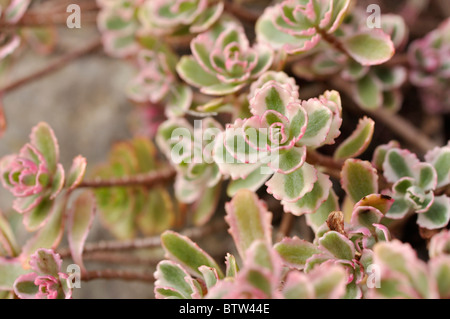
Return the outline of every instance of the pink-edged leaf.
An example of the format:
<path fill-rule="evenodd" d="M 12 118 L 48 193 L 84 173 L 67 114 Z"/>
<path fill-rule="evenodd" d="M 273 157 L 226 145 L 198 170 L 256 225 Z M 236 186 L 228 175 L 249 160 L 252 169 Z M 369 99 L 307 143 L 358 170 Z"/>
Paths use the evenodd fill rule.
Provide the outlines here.
<path fill-rule="evenodd" d="M 318 266 L 308 273 L 308 277 L 313 284 L 315 292 L 316 299 L 338 299 L 343 298 L 346 292 L 346 287 L 348 279 L 348 275 L 344 268 L 336 264 L 325 262 L 327 263 Z"/>
<path fill-rule="evenodd" d="M 337 259 L 350 260 L 354 259 L 355 253 L 355 247 L 353 243 L 348 238 L 341 234 L 335 231 L 329 231 L 323 236 L 319 240 L 319 247 L 330 253 L 332 255 L 336 257 Z"/>
<path fill-rule="evenodd" d="M 47 223 L 50 218 L 54 205 L 54 201 L 47 198 L 43 198 L 37 206 L 30 211 L 24 214 L 23 223 L 28 231 L 32 232 L 37 230 L 43 227 Z"/>
<path fill-rule="evenodd" d="M 85 272 L 85 269 L 82 256 L 85 242 L 93 222 L 96 210 L 95 198 L 91 192 L 85 192 L 79 196 L 73 204 L 74 206 L 69 210 L 68 226 L 68 240 L 73 262 L 79 266 L 82 272 Z"/>
<path fill-rule="evenodd" d="M 297 237 L 291 238 L 285 238 L 274 246 L 275 249 L 281 257 L 286 265 L 293 268 L 300 269 L 300 270 L 304 268 L 308 259 L 314 255 L 322 252 L 317 246 L 307 241 L 301 239 Z"/>
<path fill-rule="evenodd" d="M 166 231 L 161 236 L 161 241 L 167 257 L 174 261 L 179 263 L 190 273 L 197 276 L 201 276 L 202 275 L 198 268 L 202 265 L 215 268 L 220 278 L 223 278 L 223 274 L 220 268 L 211 256 L 210 256 L 197 245 L 188 238 L 172 231 Z"/>
<path fill-rule="evenodd" d="M 344 48 L 350 55 L 353 58 L 362 65 L 379 65 L 389 60 L 395 54 L 395 49 L 392 41 L 388 35 L 381 30 L 374 29 L 366 32 L 360 32 L 344 39 L 342 43 Z"/>
<path fill-rule="evenodd" d="M 357 202 L 367 195 L 374 194 L 378 192 L 378 176 L 376 170 L 370 162 L 353 159 L 349 159 L 345 161 L 345 162 L 341 172 L 341 184 L 349 197 L 355 202 Z"/>
<path fill-rule="evenodd" d="M 155 296 L 157 299 L 172 298 L 182 299 L 201 298 L 201 291 L 187 272 L 178 264 L 171 261 L 165 260 L 160 262 L 154 275 L 155 279 Z"/>
<path fill-rule="evenodd" d="M 273 195 L 276 199 L 288 202 L 296 202 L 312 190 L 318 178 L 318 172 L 315 167 L 305 162 L 299 169 L 289 174 L 285 174 L 275 173 L 270 180 L 266 182 L 267 192 Z"/>
<path fill-rule="evenodd" d="M 21 276 L 29 273 L 29 270 L 24 269 L 19 259 L 14 257 L 13 259 L 9 258 L 0 257 L 0 290 L 12 290 L 14 285 L 15 280 Z"/>
<path fill-rule="evenodd" d="M 270 271 L 272 276 L 274 280 L 273 285 L 277 284 L 277 279 L 281 276 L 282 268 L 282 260 L 277 252 L 273 248 L 272 246 L 267 243 L 267 240 L 259 240 L 254 241 L 247 251 L 246 257 L 244 260 L 244 268 L 260 267 L 266 269 Z"/>
<path fill-rule="evenodd" d="M 230 227 L 229 231 L 232 236 L 241 258 L 245 260 L 246 252 L 253 242 L 257 240 L 265 240 L 270 245 L 272 236 L 271 227 L 272 214 L 268 212 L 266 204 L 257 198 L 256 194 L 248 190 L 243 189 L 238 191 L 231 201 L 226 204 L 225 208 L 227 212 L 227 216 L 225 218 Z"/>
<path fill-rule="evenodd" d="M 433 236 L 430 241 L 429 246 L 429 250 L 428 248 L 430 258 L 439 257 L 437 256 L 446 255 L 450 255 L 450 231 L 448 230 L 444 230 L 439 233 Z"/>
<path fill-rule="evenodd" d="M 16 241 L 14 233 L 8 221 L 3 215 L 1 211 L 0 212 L 0 251 L 4 251 L 8 256 L 16 256 L 19 252 L 20 250 L 18 245 Z"/>
<path fill-rule="evenodd" d="M 433 190 L 436 188 L 438 177 L 435 169 L 431 164 L 427 163 L 421 163 L 412 169 L 414 169 L 414 170 L 416 182 L 418 187 L 420 187 L 422 190 L 427 191 Z"/>
<path fill-rule="evenodd" d="M 5 20 L 9 23 L 14 24 L 18 22 L 22 17 L 28 8 L 31 2 L 31 0 L 12 0 L 9 5 L 6 9 L 4 14 Z"/>
<path fill-rule="evenodd" d="M 428 277 L 426 265 L 425 263 L 417 258 L 417 254 L 409 244 L 404 244 L 397 240 L 394 240 L 389 242 L 381 242 L 375 245 L 374 250 L 374 263 L 380 267 L 382 280 L 384 276 L 393 276 L 407 283 L 411 289 L 414 289 L 418 295 L 424 298 L 431 298 L 435 297 L 434 284 Z"/>
<path fill-rule="evenodd" d="M 311 99 L 302 102 L 302 107 L 306 110 L 308 119 L 307 124 L 306 130 L 300 141 L 300 144 L 313 147 L 318 147 L 324 144 L 328 137 L 333 120 L 333 112 L 325 105 L 318 99 Z"/>
<path fill-rule="evenodd" d="M 441 148 L 436 147 L 428 152 L 425 156 L 426 161 L 431 164 L 432 164 L 436 171 L 437 175 L 437 183 L 436 187 L 438 188 L 450 184 L 450 141 L 449 144 Z"/>
<path fill-rule="evenodd" d="M 372 160 L 372 164 L 377 170 L 382 171 L 383 167 L 383 163 L 384 163 L 387 152 L 391 149 L 400 147 L 399 143 L 396 141 L 391 141 L 387 144 L 384 144 L 377 146 L 374 152 Z"/>
<path fill-rule="evenodd" d="M 199 266 L 199 271 L 203 274 L 203 278 L 206 285 L 207 289 L 211 289 L 217 282 L 219 279 L 216 269 L 214 268 L 209 267 L 205 266 L 201 266 L 200 268 Z"/>
<path fill-rule="evenodd" d="M 283 288 L 282 292 L 285 299 L 315 299 L 315 290 L 313 285 L 308 276 L 298 271 L 292 271 L 288 273 L 286 279 L 286 283 Z"/>
<path fill-rule="evenodd" d="M 394 202 L 385 216 L 388 218 L 395 219 L 401 219 L 408 214 L 409 211 L 411 211 L 411 203 L 408 201 L 403 197 L 394 197 Z"/>
<path fill-rule="evenodd" d="M 369 206 L 359 206 L 354 209 L 352 214 L 351 221 L 352 226 L 357 226 L 355 227 L 361 226 L 365 227 L 372 231 L 375 231 L 375 227 L 374 224 L 378 224 L 384 216 L 379 210 L 373 207 Z"/>
<path fill-rule="evenodd" d="M 294 215 L 299 216 L 303 214 L 310 214 L 316 212 L 319 207 L 326 201 L 329 196 L 330 190 L 332 186 L 329 176 L 322 173 L 318 172 L 318 180 L 314 185 L 313 189 L 302 198 L 294 203 L 287 202 L 281 201 L 284 211 L 288 213 L 292 213 Z"/>
<path fill-rule="evenodd" d="M 334 154 L 334 158 L 342 160 L 347 158 L 356 157 L 362 154 L 366 150 L 370 143 L 372 139 L 373 135 L 375 122 L 369 118 L 365 117 L 360 120 L 357 127 L 353 133 L 346 140 L 342 142 L 336 150 Z"/>
<path fill-rule="evenodd" d="M 58 162 L 56 171 L 52 178 L 52 182 L 50 199 L 52 200 L 56 198 L 56 196 L 60 193 L 64 186 L 65 178 L 65 172 L 63 166 L 59 163 Z"/>
<path fill-rule="evenodd" d="M 57 199 L 50 213 L 49 219 L 45 225 L 30 239 L 26 243 L 23 248 L 20 258 L 22 262 L 23 267 L 28 268 L 29 264 L 30 257 L 37 249 L 41 248 L 52 249 L 56 249 L 60 242 L 63 236 L 64 224 L 65 200 Z"/>
<path fill-rule="evenodd" d="M 414 177 L 414 168 L 418 166 L 420 162 L 415 154 L 405 150 L 395 148 L 388 151 L 385 158 L 383 165 L 384 175 L 387 181 L 392 183 L 396 182 L 403 177 Z"/>
<path fill-rule="evenodd" d="M 80 155 L 73 159 L 72 165 L 67 176 L 66 183 L 66 187 L 70 190 L 72 190 L 76 188 L 82 181 L 84 177 L 86 169 L 87 164 L 87 160 L 83 157 Z"/>
<path fill-rule="evenodd" d="M 354 207 L 356 208 L 364 206 L 369 206 L 374 208 L 378 210 L 384 215 L 387 213 L 393 204 L 394 203 L 394 199 L 389 196 L 381 194 L 371 194 L 362 198 Z"/>
<path fill-rule="evenodd" d="M 39 276 L 35 273 L 27 273 L 29 274 L 22 275 L 15 280 L 14 285 L 14 293 L 21 299 L 37 299 L 37 295 L 39 291 L 39 286 L 36 285 L 35 282 L 38 277 Z"/>
<path fill-rule="evenodd" d="M 30 136 L 31 144 L 39 150 L 42 154 L 47 164 L 47 168 L 49 169 L 50 173 L 54 173 L 57 169 L 57 165 L 59 161 L 59 146 L 57 140 L 53 131 L 48 124 L 44 122 L 41 122 L 33 128 Z"/>
<path fill-rule="evenodd" d="M 440 299 L 450 299 L 450 256 L 441 256 L 431 260 L 429 264 L 431 276 L 434 278 L 437 283 L 437 287 L 439 292 Z"/>
<path fill-rule="evenodd" d="M 272 175 L 264 172 L 264 170 L 259 167 L 243 179 L 238 179 L 230 181 L 227 188 L 227 196 L 232 197 L 241 189 L 247 189 L 256 192 Z"/>
<path fill-rule="evenodd" d="M 30 266 L 32 270 L 41 275 L 49 275 L 54 277 L 58 277 L 58 273 L 60 272 L 62 264 L 62 260 L 59 254 L 55 253 L 53 250 L 47 249 L 38 249 L 30 258 Z"/>
<path fill-rule="evenodd" d="M 322 203 L 315 213 L 309 214 L 306 215 L 306 220 L 308 225 L 313 229 L 316 234 L 319 229 L 326 221 L 328 217 L 331 212 L 340 210 L 339 205 L 338 198 L 333 189 L 330 189 L 329 195 L 325 202 Z"/>
<path fill-rule="evenodd" d="M 236 259 L 234 256 L 229 253 L 228 252 L 225 258 L 226 270 L 226 277 L 230 277 L 232 278 L 236 276 L 239 271 L 239 268 L 237 264 Z"/>
<path fill-rule="evenodd" d="M 444 195 L 434 197 L 434 201 L 426 212 L 419 214 L 417 221 L 418 225 L 424 228 L 431 229 L 437 229 L 442 228 L 448 225 L 450 218 L 450 198 Z"/>
<path fill-rule="evenodd" d="M 29 196 L 16 198 L 13 203 L 13 209 L 19 213 L 23 214 L 31 211 L 37 207 L 44 199 L 43 195 L 41 194 L 36 194 Z"/>
<path fill-rule="evenodd" d="M 206 189 L 202 196 L 193 205 L 193 220 L 194 224 L 200 226 L 206 224 L 210 220 L 217 208 L 218 203 L 220 198 L 221 190 L 221 183 L 219 183 L 215 186 Z"/>

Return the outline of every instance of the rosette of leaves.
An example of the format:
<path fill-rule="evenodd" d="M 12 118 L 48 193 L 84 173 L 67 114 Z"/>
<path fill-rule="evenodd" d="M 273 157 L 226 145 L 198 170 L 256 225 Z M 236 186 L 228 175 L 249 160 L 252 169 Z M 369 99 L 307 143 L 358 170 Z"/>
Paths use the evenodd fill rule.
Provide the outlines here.
<path fill-rule="evenodd" d="M 373 162 L 382 168 L 384 177 L 388 182 L 394 184 L 388 194 L 393 197 L 395 201 L 391 208 L 385 216 L 392 219 L 399 219 L 403 218 L 410 212 L 418 213 L 417 224 L 423 228 L 430 229 L 437 229 L 445 227 L 448 223 L 450 219 L 450 200 L 449 196 L 436 194 L 437 189 L 447 186 L 450 182 L 450 160 L 449 162 L 450 150 L 449 145 L 431 150 L 425 156 L 426 162 L 420 162 L 416 155 L 407 150 L 401 149 L 392 144 L 379 146 L 374 155 Z"/>
<path fill-rule="evenodd" d="M 196 224 L 202 224 L 206 222 L 214 211 L 218 201 L 220 190 L 222 176 L 217 165 L 212 158 L 212 152 L 216 137 L 221 132 L 222 128 L 218 122 L 211 118 L 206 118 L 200 121 L 195 121 L 195 129 L 186 119 L 174 118 L 162 123 L 158 131 L 156 140 L 159 148 L 174 166 L 177 171 L 177 177 L 174 185 L 176 198 L 181 202 L 194 205 L 196 207 L 203 207 L 195 214 L 194 219 Z"/>
<path fill-rule="evenodd" d="M 379 269 L 380 283 L 379 288 L 371 289 L 368 293 L 369 297 L 376 298 L 427 299 L 448 299 L 450 296 L 450 255 L 446 252 L 440 252 L 436 255 L 430 255 L 430 259 L 427 263 L 419 259 L 415 251 L 409 244 L 395 240 L 391 242 L 378 243 L 374 248 L 373 262 Z M 448 231 L 442 233 L 434 236 L 431 240 L 430 245 L 434 246 L 436 241 L 442 241 L 442 237 L 448 237 Z"/>
<path fill-rule="evenodd" d="M 159 234 L 172 226 L 175 218 L 174 204 L 168 191 L 162 186 L 149 188 L 143 186 L 123 186 L 99 188 L 95 192 L 99 211 L 102 221 L 115 236 L 122 239 L 135 237 L 139 231 L 145 235 Z M 94 175 L 100 178 L 129 179 L 144 176 L 161 168 L 161 164 L 157 160 L 155 147 L 148 139 L 138 137 L 130 141 L 119 142 L 112 147 L 108 162 L 97 169 Z"/>
<path fill-rule="evenodd" d="M 71 168 L 66 176 L 63 166 L 59 162 L 59 146 L 53 131 L 47 123 L 42 122 L 33 128 L 30 137 L 30 143 L 25 144 L 18 154 L 7 155 L 0 160 L 0 168 L 1 178 L 3 186 L 11 192 L 16 198 L 13 203 L 13 209 L 24 216 L 23 221 L 26 228 L 30 231 L 34 231 L 42 227 L 51 219 L 52 211 L 56 209 L 55 200 L 64 188 L 70 190 L 75 188 L 81 181 L 84 175 L 86 166 L 86 159 L 80 156 L 75 158 Z"/>
<path fill-rule="evenodd" d="M 406 80 L 406 68 L 402 66 L 387 66 L 382 63 L 390 59 L 396 50 L 401 49 L 405 44 L 408 38 L 408 29 L 402 17 L 394 14 L 385 14 L 380 17 L 381 29 L 370 29 L 366 27 L 367 21 L 366 14 L 358 10 L 354 10 L 347 18 L 335 35 L 335 41 L 340 44 L 332 46 L 325 44 L 317 48 L 318 53 L 300 61 L 293 67 L 294 72 L 301 77 L 309 79 L 324 78 L 335 76 L 350 83 L 355 101 L 361 108 L 372 110 L 382 107 L 397 112 L 402 102 L 401 87 Z M 349 48 L 354 46 L 355 50 L 361 50 L 357 55 L 351 54 Z M 355 37 L 352 41 L 344 46 L 345 39 Z M 376 56 L 380 52 L 380 56 Z"/>
<path fill-rule="evenodd" d="M 313 243 L 295 237 L 287 238 L 276 244 L 275 248 L 282 258 L 286 266 L 301 270 L 307 273 L 324 263 L 338 264 L 343 266 L 346 271 L 346 281 L 345 298 L 362 298 L 364 291 L 364 282 L 368 267 L 372 264 L 373 248 L 376 243 L 390 240 L 389 230 L 380 222 L 392 204 L 392 199 L 379 194 L 369 194 L 354 205 L 349 222 L 344 221 L 344 213 L 335 210 L 329 214 L 325 223 L 316 229 L 316 238 Z"/>
<path fill-rule="evenodd" d="M 168 117 L 184 115 L 191 105 L 193 93 L 190 87 L 179 83 L 176 74 L 175 65 L 178 58 L 167 48 L 163 47 L 156 50 L 151 50 L 143 49 L 138 52 L 137 63 L 139 69 L 139 73 L 131 82 L 128 86 L 127 94 L 130 99 L 138 103 L 142 103 L 161 104 L 165 105 L 165 113 Z M 148 37 L 146 43 L 148 43 Z"/>
<path fill-rule="evenodd" d="M 178 73 L 183 80 L 189 84 L 200 89 L 203 94 L 221 96 L 236 92 L 257 78 L 271 66 L 273 59 L 273 52 L 268 46 L 259 44 L 251 47 L 243 28 L 237 21 L 229 20 L 220 23 L 210 31 L 199 35 L 191 41 L 191 48 L 192 56 L 186 56 L 182 57 L 177 66 Z"/>
<path fill-rule="evenodd" d="M 203 32 L 209 29 L 220 17 L 223 11 L 224 5 L 222 1 L 210 0 L 155 0 L 153 1 L 145 1 L 139 12 L 139 19 L 143 26 L 144 30 L 157 35 L 168 35 L 179 36 L 193 34 Z"/>
<path fill-rule="evenodd" d="M 109 55 L 120 58 L 127 57 L 136 54 L 139 49 L 139 45 L 137 41 L 136 34 L 140 27 L 139 21 L 137 17 L 137 13 L 143 2 L 142 0 L 96 0 L 101 9 L 97 19 L 98 28 L 102 34 L 102 40 L 104 49 Z"/>
<path fill-rule="evenodd" d="M 409 46 L 408 56 L 410 64 L 412 68 L 410 80 L 415 86 L 419 87 L 421 95 L 421 99 L 426 111 L 433 113 L 446 113 L 450 111 L 450 62 L 450 19 L 447 19 L 436 29 L 432 31 L 423 38 L 415 41 Z"/>
<path fill-rule="evenodd" d="M 214 260 L 205 252 L 189 239 L 173 232 L 166 232 L 161 237 L 167 260 L 160 262 L 155 273 L 155 298 L 171 298 L 188 299 L 210 298 L 214 299 L 269 298 L 303 299 L 324 298 L 341 298 L 345 292 L 346 274 L 344 268 L 339 265 L 324 264 L 317 267 L 310 273 L 306 274 L 296 270 L 290 270 L 286 276 L 281 260 L 276 250 L 272 248 L 271 220 L 272 216 L 267 210 L 266 206 L 253 192 L 246 190 L 240 190 L 226 206 L 227 215 L 226 220 L 230 227 L 229 231 L 233 238 L 240 256 L 240 261 L 228 253 L 225 259 L 226 268 L 224 273 Z"/>
<path fill-rule="evenodd" d="M 282 202 L 285 211 L 298 215 L 314 212 L 328 197 L 331 184 L 329 177 L 319 171 L 312 165 L 306 162 L 307 148 L 314 149 L 326 144 L 333 144 L 335 139 L 340 133 L 339 129 L 341 124 L 341 103 L 339 93 L 335 91 L 328 91 L 318 98 L 302 101 L 298 100 L 298 91 L 294 90 L 289 84 L 283 84 L 273 81 L 269 81 L 256 91 L 250 102 L 250 110 L 253 116 L 246 119 L 238 119 L 232 124 L 228 125 L 224 133 L 218 138 L 214 155 L 215 160 L 224 175 L 230 176 L 233 180 L 229 185 L 228 193 L 231 197 L 238 189 L 245 188 L 255 191 L 266 182 L 267 191 Z"/>
<path fill-rule="evenodd" d="M 21 299 L 71 299 L 72 295 L 72 288 L 70 288 L 69 276 L 61 271 L 62 261 L 61 257 L 51 250 L 45 249 L 39 249 L 31 256 L 30 263 L 32 272 L 22 275 L 15 280 L 14 285 L 14 293 Z"/>
<path fill-rule="evenodd" d="M 339 27 L 345 17 L 350 5 L 351 0 L 288 0 L 266 9 L 264 13 L 258 20 L 256 26 L 256 30 L 258 41 L 263 43 L 267 43 L 277 50 L 283 50 L 289 54 L 293 54 L 305 52 L 314 48 L 320 41 L 324 37 L 335 32 Z"/>

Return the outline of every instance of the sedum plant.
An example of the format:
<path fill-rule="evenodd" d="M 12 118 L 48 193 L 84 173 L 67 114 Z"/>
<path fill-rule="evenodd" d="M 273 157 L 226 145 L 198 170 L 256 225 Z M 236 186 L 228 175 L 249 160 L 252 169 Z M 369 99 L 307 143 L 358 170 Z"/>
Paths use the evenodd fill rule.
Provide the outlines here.
<path fill-rule="evenodd" d="M 379 26 L 372 26 L 368 10 L 354 0 L 219 1 L 211 0 L 97 0 L 95 5 L 83 3 L 83 10 L 93 11 L 100 36 L 97 42 L 61 58 L 43 70 L 0 88 L 0 97 L 76 58 L 93 52 L 100 46 L 110 56 L 134 66 L 134 74 L 125 80 L 124 94 L 135 107 L 131 123 L 133 136 L 115 142 L 101 164 L 89 163 L 83 155 L 76 156 L 67 170 L 54 130 L 44 121 L 33 127 L 28 142 L 0 158 L 0 178 L 4 189 L 13 197 L 10 210 L 0 211 L 0 298 L 57 299 L 77 297 L 78 284 L 97 279 L 119 279 L 151 283 L 148 289 L 156 299 L 360 299 L 383 298 L 450 298 L 450 192 L 450 142 L 442 127 L 430 128 L 430 121 L 441 121 L 433 115 L 448 110 L 448 19 L 432 30 L 419 30 L 411 21 L 427 9 L 413 0 L 379 16 Z M 50 52 L 56 40 L 47 16 L 39 16 L 39 3 L 25 0 L 0 1 L 0 76 L 8 73 L 25 42 L 37 52 Z M 0 104 L 0 134 L 7 130 L 3 108 Z M 410 104 L 419 95 L 425 112 L 415 102 L 413 110 Z M 62 259 L 69 262 L 74 268 L 63 268 Z M 118 267 L 94 269 L 104 264 Z M 230 237 L 221 236 L 226 228 Z"/>

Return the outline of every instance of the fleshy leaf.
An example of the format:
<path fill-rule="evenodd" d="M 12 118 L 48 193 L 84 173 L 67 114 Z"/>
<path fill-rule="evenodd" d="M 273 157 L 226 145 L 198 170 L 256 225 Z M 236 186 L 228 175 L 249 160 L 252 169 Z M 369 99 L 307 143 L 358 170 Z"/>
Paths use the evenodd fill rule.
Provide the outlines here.
<path fill-rule="evenodd" d="M 38 205 L 29 212 L 24 215 L 23 224 L 24 222 L 25 228 L 29 231 L 35 231 L 40 228 L 44 226 L 44 225 L 48 220 L 51 214 L 51 212 L 54 206 L 54 202 L 48 198 L 43 198 Z"/>
<path fill-rule="evenodd" d="M 253 192 L 245 189 L 238 191 L 231 201 L 225 205 L 227 215 L 225 218 L 230 227 L 229 231 L 233 238 L 236 246 L 241 257 L 245 260 L 246 252 L 255 240 L 264 240 L 271 244 L 271 215 L 267 210 L 265 203 L 259 200 Z"/>
<path fill-rule="evenodd" d="M 320 246 L 337 258 L 347 260 L 353 260 L 355 253 L 355 248 L 353 243 L 347 238 L 343 235 L 335 231 L 328 231 L 324 236 L 319 239 Z"/>
<path fill-rule="evenodd" d="M 379 108 L 382 105 L 383 99 L 382 89 L 380 83 L 369 73 L 355 83 L 353 91 L 354 91 L 355 99 L 359 106 L 365 109 L 372 110 Z"/>
<path fill-rule="evenodd" d="M 228 253 L 227 254 L 225 258 L 226 270 L 226 277 L 235 277 L 237 274 L 239 270 L 236 260 L 234 256 Z"/>
<path fill-rule="evenodd" d="M 318 178 L 318 172 L 313 166 L 305 162 L 299 169 L 289 174 L 285 174 L 275 173 L 270 180 L 266 182 L 267 192 L 273 195 L 276 199 L 283 200 L 287 202 L 296 202 L 312 190 Z"/>
<path fill-rule="evenodd" d="M 415 154 L 412 153 L 407 150 L 392 149 L 387 152 L 383 165 L 384 175 L 387 181 L 392 183 L 396 182 L 403 177 L 414 177 L 414 168 L 420 163 Z"/>
<path fill-rule="evenodd" d="M 194 215 L 193 216 L 193 221 L 195 225 L 204 225 L 209 221 L 216 210 L 218 202 L 220 198 L 221 190 L 221 183 L 218 183 L 216 186 L 208 188 L 206 190 L 200 199 L 195 202 L 193 206 Z"/>
<path fill-rule="evenodd" d="M 17 279 L 14 283 L 14 291 L 17 296 L 21 299 L 36 299 L 35 295 L 37 294 L 39 290 L 39 286 L 35 285 L 35 280 L 37 279 L 38 275 L 35 273 L 28 273 L 17 278 Z"/>
<path fill-rule="evenodd" d="M 177 71 L 181 78 L 191 85 L 199 87 L 206 87 L 220 83 L 216 77 L 211 74 L 206 72 L 192 57 L 185 56 L 181 58 L 181 59 L 177 66 Z"/>
<path fill-rule="evenodd" d="M 444 195 L 440 196 L 436 196 L 433 203 L 427 211 L 418 215 L 417 221 L 418 225 L 424 228 L 431 229 L 437 229 L 445 227 L 449 223 L 450 217 L 450 198 Z"/>
<path fill-rule="evenodd" d="M 227 188 L 227 195 L 232 197 L 241 189 L 247 189 L 256 192 L 267 180 L 272 175 L 263 173 L 261 169 L 257 168 L 252 172 L 244 179 L 238 179 L 230 181 Z"/>
<path fill-rule="evenodd" d="M 283 288 L 283 295 L 285 299 L 314 299 L 315 295 L 314 287 L 306 275 L 298 271 L 292 271 L 288 273 L 286 279 L 286 283 Z"/>
<path fill-rule="evenodd" d="M 295 268 L 300 269 L 300 270 L 304 268 L 308 259 L 314 255 L 322 252 L 316 245 L 296 237 L 293 238 L 286 238 L 281 241 L 274 246 L 275 249 L 279 254 L 287 266 Z"/>
<path fill-rule="evenodd" d="M 211 289 L 217 282 L 219 279 L 217 273 L 217 271 L 213 268 L 205 266 L 202 266 L 198 268 L 203 275 L 203 278 L 206 285 L 207 289 Z"/>
<path fill-rule="evenodd" d="M 0 257 L 0 290 L 12 290 L 15 280 L 19 277 L 28 273 L 29 273 L 29 270 L 25 270 L 22 265 L 19 259 L 7 259 L 3 257 Z"/>
<path fill-rule="evenodd" d="M 338 299 L 343 297 L 345 293 L 348 276 L 344 269 L 336 265 L 328 264 L 324 264 L 314 268 L 311 272 L 307 273 L 312 278 L 316 296 L 317 299 Z"/>
<path fill-rule="evenodd" d="M 309 214 L 306 215 L 306 219 L 309 226 L 317 233 L 319 227 L 323 225 L 326 221 L 328 217 L 331 212 L 339 210 L 339 206 L 338 199 L 333 189 L 330 189 L 329 195 L 326 201 L 317 209 L 315 213 Z"/>
<path fill-rule="evenodd" d="M 435 279 L 437 283 L 439 294 L 441 299 L 450 299 L 450 256 L 442 256 L 431 260 L 429 264 L 431 274 Z"/>
<path fill-rule="evenodd" d="M 81 182 L 85 174 L 87 163 L 86 158 L 85 158 L 80 155 L 73 159 L 73 162 L 68 174 L 66 181 L 66 187 L 68 187 L 70 191 L 71 190 L 75 189 Z"/>
<path fill-rule="evenodd" d="M 54 277 L 58 277 L 58 273 L 60 272 L 62 264 L 62 260 L 59 254 L 54 253 L 51 249 L 38 249 L 31 257 L 30 262 L 30 268 L 39 274 L 45 275 L 49 275 Z"/>
<path fill-rule="evenodd" d="M 367 195 L 374 194 L 378 192 L 378 176 L 376 171 L 370 162 L 353 159 L 348 159 L 344 164 L 341 173 L 341 182 L 342 186 L 346 192 L 352 199 L 355 202 L 357 202 Z"/>
<path fill-rule="evenodd" d="M 385 160 L 387 152 L 391 149 L 400 147 L 399 143 L 396 141 L 391 141 L 387 144 L 385 144 L 377 146 L 374 152 L 372 162 L 373 165 L 377 170 L 382 171 L 383 167 L 383 164 Z"/>
<path fill-rule="evenodd" d="M 59 160 L 59 147 L 55 135 L 53 131 L 47 123 L 42 122 L 35 126 L 32 130 L 30 137 L 32 145 L 36 147 L 40 151 L 44 157 L 48 168 L 51 173 L 53 173 L 56 171 Z"/>
<path fill-rule="evenodd" d="M 68 228 L 68 239 L 73 261 L 80 267 L 83 273 L 85 269 L 82 256 L 85 242 L 94 219 L 96 208 L 95 198 L 91 192 L 85 192 L 77 198 L 73 205 L 74 206 L 69 213 Z"/>
<path fill-rule="evenodd" d="M 25 268 L 29 267 L 28 262 L 31 255 L 39 248 L 54 249 L 57 247 L 62 238 L 64 227 L 64 222 L 65 200 L 57 200 L 54 205 L 50 214 L 49 219 L 45 225 L 30 239 L 28 240 L 23 248 L 20 258 L 22 262 L 22 264 Z"/>
<path fill-rule="evenodd" d="M 320 207 L 323 202 L 327 200 L 332 184 L 328 176 L 322 173 L 318 172 L 318 180 L 314 185 L 313 189 L 299 200 L 297 202 L 293 203 L 283 201 L 281 202 L 283 206 L 285 212 L 289 212 L 297 216 L 304 214 L 310 214 L 315 212 Z"/>
<path fill-rule="evenodd" d="M 358 62 L 363 65 L 369 66 L 372 65 L 379 65 L 389 60 L 395 54 L 395 48 L 389 36 L 380 30 L 369 30 L 371 31 L 358 33 L 343 40 L 343 46 L 348 53 Z"/>
<path fill-rule="evenodd" d="M 333 119 L 333 115 L 330 109 L 324 105 L 317 99 L 311 99 L 302 103 L 302 107 L 304 107 L 307 113 L 307 117 L 308 119 L 306 131 L 300 141 L 302 145 L 319 147 L 327 139 Z"/>
<path fill-rule="evenodd" d="M 347 158 L 356 157 L 362 154 L 366 150 L 370 143 L 373 135 L 375 122 L 369 118 L 365 117 L 360 120 L 357 127 L 353 133 L 346 140 L 342 142 L 336 150 L 334 154 L 334 158 L 342 160 Z"/>
<path fill-rule="evenodd" d="M 164 298 L 185 299 L 191 299 L 196 292 L 198 293 L 192 279 L 189 275 L 180 265 L 168 260 L 165 260 L 160 262 L 154 275 L 155 279 L 155 297 L 158 299 Z"/>
<path fill-rule="evenodd" d="M 450 183 L 450 142 L 448 145 L 441 148 L 436 148 L 428 152 L 425 156 L 426 161 L 431 164 L 432 164 L 436 171 L 437 175 L 437 188 L 444 186 Z"/>
<path fill-rule="evenodd" d="M 61 191 L 64 186 L 65 178 L 65 173 L 64 169 L 62 165 L 58 163 L 56 171 L 52 179 L 52 187 L 51 192 L 50 199 L 54 199 Z"/>
<path fill-rule="evenodd" d="M 213 259 L 196 244 L 186 237 L 172 231 L 166 231 L 161 236 L 162 245 L 166 252 L 167 257 L 181 264 L 192 274 L 198 276 L 202 276 L 202 275 L 198 268 L 203 265 L 214 268 L 216 269 L 220 278 L 222 278 L 223 274 L 219 267 Z"/>

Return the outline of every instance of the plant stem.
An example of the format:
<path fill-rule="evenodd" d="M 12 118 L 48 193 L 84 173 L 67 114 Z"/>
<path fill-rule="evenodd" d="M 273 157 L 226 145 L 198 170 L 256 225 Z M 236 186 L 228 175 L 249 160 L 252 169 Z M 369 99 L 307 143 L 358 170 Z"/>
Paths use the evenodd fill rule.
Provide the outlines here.
<path fill-rule="evenodd" d="M 170 168 L 160 171 L 153 171 L 149 173 L 128 177 L 105 179 L 97 178 L 93 180 L 83 181 L 77 188 L 96 188 L 115 187 L 140 186 L 153 187 L 165 184 L 174 180 L 176 173 L 175 169 Z"/>
<path fill-rule="evenodd" d="M 117 241 L 103 241 L 96 243 L 89 243 L 85 245 L 83 253 L 85 254 L 100 251 L 121 251 L 152 248 L 160 247 L 161 243 L 160 236 L 155 236 L 151 237 L 141 238 L 131 240 Z M 215 223 L 211 223 L 203 227 L 198 227 L 187 229 L 181 232 L 181 234 L 192 239 L 201 238 L 217 231 L 225 228 L 225 221 L 221 220 Z M 65 249 L 58 252 L 62 258 L 70 256 L 70 249 Z"/>
<path fill-rule="evenodd" d="M 279 230 L 277 236 L 277 241 L 281 241 L 283 238 L 288 237 L 293 227 L 293 223 L 295 219 L 294 215 L 290 213 L 284 213 L 281 222 Z"/>
<path fill-rule="evenodd" d="M 105 252 L 100 251 L 87 254 L 83 255 L 83 260 L 86 261 L 104 262 L 110 264 L 116 264 L 139 265 L 146 265 L 144 266 L 152 265 L 156 265 L 161 259 L 156 259 L 144 258 L 136 256 L 129 254 L 116 254 L 109 252 Z"/>
<path fill-rule="evenodd" d="M 97 39 L 85 46 L 75 51 L 69 53 L 63 56 L 50 64 L 44 68 L 23 78 L 16 81 L 0 89 L 0 93 L 7 93 L 15 90 L 33 81 L 41 78 L 58 70 L 62 68 L 71 62 L 81 57 L 89 54 L 96 51 L 102 47 L 102 43 L 100 39 Z"/>
<path fill-rule="evenodd" d="M 100 270 L 88 271 L 80 277 L 82 281 L 90 281 L 98 279 L 113 279 L 129 281 L 137 281 L 153 283 L 155 280 L 153 274 L 149 273 L 121 270 L 106 269 Z"/>

